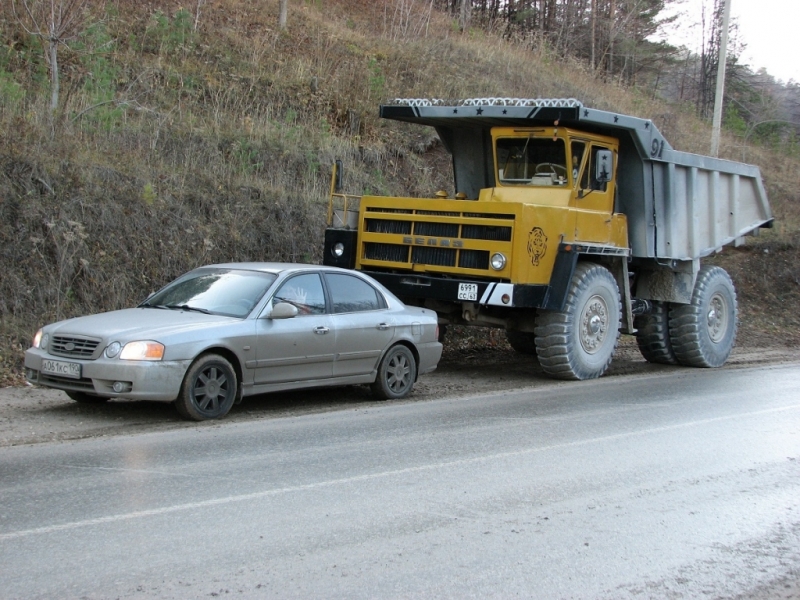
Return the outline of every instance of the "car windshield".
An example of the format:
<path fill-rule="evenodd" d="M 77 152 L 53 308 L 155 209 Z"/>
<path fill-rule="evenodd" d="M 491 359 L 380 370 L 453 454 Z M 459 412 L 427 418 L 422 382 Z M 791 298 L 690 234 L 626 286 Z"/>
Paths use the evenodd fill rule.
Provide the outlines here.
<path fill-rule="evenodd" d="M 275 274 L 254 271 L 225 269 L 200 269 L 189 273 L 177 279 L 146 300 L 140 307 L 191 311 L 240 317 L 247 316 L 276 278 Z"/>

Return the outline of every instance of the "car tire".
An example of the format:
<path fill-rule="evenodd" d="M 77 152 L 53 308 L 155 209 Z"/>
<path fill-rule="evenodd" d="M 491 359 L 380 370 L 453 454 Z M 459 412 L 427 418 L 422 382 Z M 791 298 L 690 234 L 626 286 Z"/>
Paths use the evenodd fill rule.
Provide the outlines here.
<path fill-rule="evenodd" d="M 66 391 L 67 396 L 74 401 L 83 404 L 101 404 L 107 402 L 109 398 L 92 395 L 82 392 L 70 391 Z"/>
<path fill-rule="evenodd" d="M 199 357 L 188 369 L 183 382 L 179 396 L 175 402 L 175 406 L 180 415 L 185 419 L 198 421 L 221 418 L 228 413 L 237 397 L 238 389 L 238 381 L 234 370 L 230 362 L 220 355 L 214 354 L 206 354 Z"/>
<path fill-rule="evenodd" d="M 372 393 L 380 399 L 384 400 L 405 398 L 412 391 L 417 375 L 417 366 L 415 358 L 412 352 L 408 347 L 401 344 L 397 344 L 389 349 L 384 356 L 379 365 L 376 379 L 371 386 Z"/>

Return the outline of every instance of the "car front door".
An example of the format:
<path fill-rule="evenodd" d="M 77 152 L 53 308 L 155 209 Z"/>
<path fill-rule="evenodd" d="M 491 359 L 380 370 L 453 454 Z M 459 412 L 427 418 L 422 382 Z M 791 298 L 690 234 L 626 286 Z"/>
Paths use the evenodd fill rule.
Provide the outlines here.
<path fill-rule="evenodd" d="M 336 354 L 333 366 L 334 377 L 343 377 L 368 374 L 375 369 L 384 349 L 388 347 L 395 333 L 395 323 L 388 310 L 385 300 L 378 290 L 361 278 L 353 275 L 338 273 L 325 273 L 324 277 L 330 295 L 332 308 L 332 317 L 336 333 Z"/>
<path fill-rule="evenodd" d="M 319 273 L 303 273 L 287 279 L 272 297 L 264 315 L 269 315 L 273 306 L 281 302 L 287 302 L 297 307 L 299 313 L 294 317 L 282 319 L 262 318 L 258 319 L 256 357 L 254 375 L 254 384 L 281 383 L 326 379 L 332 377 L 336 341 L 333 320 L 328 311 Z"/>

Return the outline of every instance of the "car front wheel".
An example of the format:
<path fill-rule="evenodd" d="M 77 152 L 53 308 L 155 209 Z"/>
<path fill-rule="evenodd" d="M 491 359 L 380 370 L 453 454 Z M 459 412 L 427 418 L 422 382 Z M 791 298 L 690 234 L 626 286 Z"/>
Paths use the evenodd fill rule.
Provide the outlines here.
<path fill-rule="evenodd" d="M 404 345 L 398 344 L 389 349 L 379 365 L 376 379 L 371 388 L 374 395 L 382 400 L 404 398 L 410 394 L 416 379 L 417 371 L 416 359 L 410 349 Z"/>
<path fill-rule="evenodd" d="M 235 372 L 230 362 L 220 355 L 212 354 L 207 354 L 199 357 L 190 367 L 184 379 L 179 397 L 175 402 L 176 408 L 180 415 L 186 419 L 199 421 L 224 417 L 228 413 L 236 398 L 238 388 L 238 384 Z"/>

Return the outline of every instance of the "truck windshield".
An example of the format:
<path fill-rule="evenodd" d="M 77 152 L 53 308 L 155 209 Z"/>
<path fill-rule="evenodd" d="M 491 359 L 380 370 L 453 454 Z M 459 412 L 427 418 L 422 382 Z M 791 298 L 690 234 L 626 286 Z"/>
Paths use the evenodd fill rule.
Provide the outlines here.
<path fill-rule="evenodd" d="M 498 170 L 498 180 L 501 184 L 555 186 L 567 184 L 567 161 L 564 141 L 559 139 L 531 137 L 522 138 L 501 138 L 497 140 L 496 150 Z"/>

